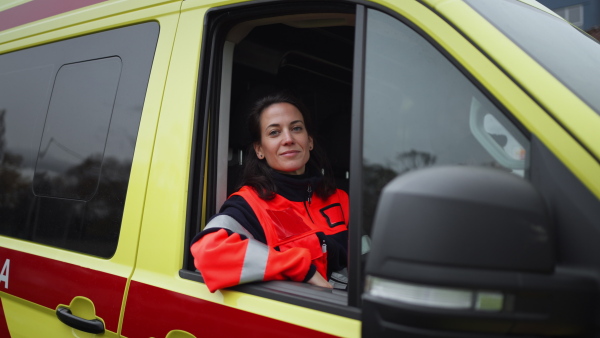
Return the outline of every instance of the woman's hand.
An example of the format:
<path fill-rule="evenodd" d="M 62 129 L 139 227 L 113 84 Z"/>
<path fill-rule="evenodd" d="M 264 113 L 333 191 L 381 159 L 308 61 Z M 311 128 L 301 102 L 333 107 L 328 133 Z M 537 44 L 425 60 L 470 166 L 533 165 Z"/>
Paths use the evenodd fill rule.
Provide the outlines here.
<path fill-rule="evenodd" d="M 308 284 L 312 284 L 313 285 L 327 288 L 332 289 L 333 287 L 332 285 L 327 282 L 319 272 L 315 272 L 315 273 L 312 278 L 307 281 Z"/>

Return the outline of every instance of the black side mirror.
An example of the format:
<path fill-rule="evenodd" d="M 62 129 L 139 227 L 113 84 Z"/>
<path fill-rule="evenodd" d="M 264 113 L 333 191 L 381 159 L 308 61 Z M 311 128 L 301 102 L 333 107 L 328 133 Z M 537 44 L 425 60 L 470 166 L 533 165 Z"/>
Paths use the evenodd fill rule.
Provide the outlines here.
<path fill-rule="evenodd" d="M 490 168 L 468 167 L 434 167 L 406 174 L 390 182 L 382 192 L 375 218 L 371 249 L 366 268 L 367 279 L 363 302 L 363 337 L 470 337 L 478 333 L 487 337 L 509 334 L 519 335 L 574 336 L 584 334 L 592 327 L 597 287 L 593 279 L 564 271 L 557 267 L 555 241 L 551 218 L 541 197 L 530 183 L 512 174 Z"/>

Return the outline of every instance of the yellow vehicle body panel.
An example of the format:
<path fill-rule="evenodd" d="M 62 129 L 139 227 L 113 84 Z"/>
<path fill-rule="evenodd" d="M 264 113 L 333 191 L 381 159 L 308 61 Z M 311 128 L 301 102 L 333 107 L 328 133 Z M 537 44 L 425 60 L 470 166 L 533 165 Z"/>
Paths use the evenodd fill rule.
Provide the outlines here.
<path fill-rule="evenodd" d="M 160 33 L 144 106 L 131 174 L 117 250 L 110 260 L 6 237 L 0 237 L 0 247 L 26 252 L 36 256 L 48 258 L 75 266 L 109 273 L 127 280 L 131 277 L 135 264 L 150 163 L 152 154 L 152 148 L 163 90 L 181 3 L 169 1 L 107 1 L 102 3 L 0 32 L 0 54 L 78 36 L 149 21 L 156 21 L 160 23 Z M 83 337 L 90 334 L 72 329 L 60 322 L 56 316 L 55 309 L 46 308 L 1 292 L 8 328 L 19 337 L 66 337 L 76 335 Z M 121 321 L 116 332 L 106 331 L 105 335 L 109 337 L 118 336 Z M 14 276 L 19 267 L 14 260 L 11 264 L 11 272 Z M 31 325 L 31 319 L 40 324 Z"/>
<path fill-rule="evenodd" d="M 97 335 L 75 330 L 59 322 L 57 326 L 57 319 L 54 311 L 50 311 L 39 305 L 16 297 L 3 295 L 1 302 L 5 312 L 11 314 L 11 319 L 7 323 L 12 338 L 45 337 L 70 337 L 91 338 Z M 104 334 L 105 337 L 119 337 L 119 335 L 107 330 Z M 32 318 L 35 318 L 35 325 L 32 325 Z"/>

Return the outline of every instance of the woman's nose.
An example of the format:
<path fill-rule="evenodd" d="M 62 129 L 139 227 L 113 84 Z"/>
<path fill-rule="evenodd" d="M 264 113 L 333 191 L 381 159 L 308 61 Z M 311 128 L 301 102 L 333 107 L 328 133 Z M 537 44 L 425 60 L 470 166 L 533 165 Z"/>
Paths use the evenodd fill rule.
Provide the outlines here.
<path fill-rule="evenodd" d="M 293 136 L 292 135 L 290 131 L 284 131 L 282 137 L 283 135 L 283 144 L 286 145 L 293 144 L 294 142 Z"/>

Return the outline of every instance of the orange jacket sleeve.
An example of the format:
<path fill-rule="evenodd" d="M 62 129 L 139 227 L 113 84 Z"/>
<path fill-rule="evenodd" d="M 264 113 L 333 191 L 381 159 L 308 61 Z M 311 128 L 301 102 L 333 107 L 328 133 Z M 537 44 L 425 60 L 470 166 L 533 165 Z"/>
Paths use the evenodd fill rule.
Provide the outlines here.
<path fill-rule="evenodd" d="M 277 251 L 263 243 L 249 238 L 243 238 L 238 234 L 224 229 L 220 229 L 214 232 L 208 233 L 203 236 L 191 246 L 191 250 L 196 268 L 200 271 L 209 290 L 213 292 L 219 289 L 250 282 L 276 280 L 290 280 L 300 282 L 306 280 L 309 273 L 314 274 L 314 270 L 311 266 L 311 258 L 308 249 L 302 248 L 295 248 L 282 252 Z"/>

